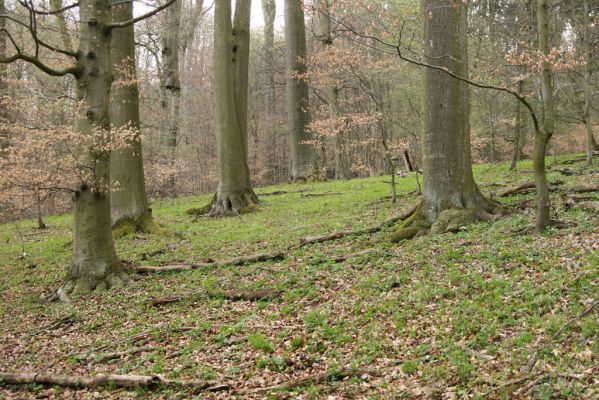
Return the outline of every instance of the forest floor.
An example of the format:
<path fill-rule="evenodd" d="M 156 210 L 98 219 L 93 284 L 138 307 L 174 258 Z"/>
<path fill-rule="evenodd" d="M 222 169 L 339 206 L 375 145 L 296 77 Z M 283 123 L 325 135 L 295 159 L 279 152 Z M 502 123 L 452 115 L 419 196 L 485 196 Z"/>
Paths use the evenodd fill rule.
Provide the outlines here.
<path fill-rule="evenodd" d="M 192 398 L 373 398 L 599 398 L 599 307 L 591 309 L 599 297 L 599 214 L 568 204 L 559 192 L 553 193 L 556 220 L 571 223 L 539 235 L 529 229 L 533 224 L 533 192 L 499 199 L 509 205 L 525 204 L 507 218 L 470 225 L 454 234 L 427 236 L 393 245 L 388 241 L 390 229 L 297 247 L 304 237 L 374 226 L 413 207 L 418 200 L 414 175 L 398 179 L 398 203 L 390 204 L 388 177 L 260 188 L 259 193 L 287 192 L 261 197 L 262 205 L 258 212 L 225 219 L 191 218 L 184 211 L 208 203 L 209 196 L 178 198 L 153 203 L 156 220 L 182 236 L 133 235 L 117 239 L 118 254 L 131 265 L 159 265 L 229 259 L 236 256 L 283 252 L 284 259 L 238 266 L 216 265 L 180 272 L 136 274 L 133 286 L 88 295 L 69 304 L 47 304 L 40 300 L 58 286 L 70 261 L 71 216 L 47 217 L 48 230 L 38 231 L 32 220 L 0 226 L 0 370 L 7 372 L 50 372 L 62 375 L 89 376 L 99 374 L 159 375 L 176 380 L 209 380 L 210 390 L 171 387 L 129 390 L 113 387 L 80 390 L 36 385 L 0 385 L 0 398 Z M 509 173 L 505 164 L 475 166 L 476 180 L 488 196 L 531 179 L 531 162 L 521 162 L 516 173 Z M 599 166 L 585 168 L 582 162 L 562 164 L 569 157 L 550 167 L 549 180 L 564 187 L 599 183 Z M 229 295 L 248 292 L 272 288 L 269 298 L 238 300 Z M 191 294 L 179 301 L 155 306 L 151 299 L 184 293 Z M 599 192 L 585 194 L 599 201 Z"/>

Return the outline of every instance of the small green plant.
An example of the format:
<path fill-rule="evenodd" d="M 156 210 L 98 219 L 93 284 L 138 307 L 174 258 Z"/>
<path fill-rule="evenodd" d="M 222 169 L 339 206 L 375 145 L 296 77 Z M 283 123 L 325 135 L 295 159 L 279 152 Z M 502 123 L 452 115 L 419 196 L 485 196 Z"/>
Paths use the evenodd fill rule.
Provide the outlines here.
<path fill-rule="evenodd" d="M 267 337 L 261 334 L 252 334 L 248 336 L 248 342 L 252 348 L 266 352 L 274 352 L 274 346 Z"/>

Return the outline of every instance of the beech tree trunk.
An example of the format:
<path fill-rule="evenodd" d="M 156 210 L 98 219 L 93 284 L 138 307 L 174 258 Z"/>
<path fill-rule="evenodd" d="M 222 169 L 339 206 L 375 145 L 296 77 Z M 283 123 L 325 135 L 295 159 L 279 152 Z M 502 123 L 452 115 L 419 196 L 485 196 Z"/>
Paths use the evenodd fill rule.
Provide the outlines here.
<path fill-rule="evenodd" d="M 552 76 L 551 67 L 546 60 L 543 65 L 541 84 L 542 102 L 543 111 L 542 116 L 542 124 L 536 133 L 533 163 L 533 168 L 537 193 L 536 229 L 539 231 L 546 229 L 550 224 L 551 220 L 550 213 L 550 198 L 546 172 L 545 159 L 548 143 L 554 132 L 555 126 L 555 109 L 553 95 Z M 539 44 L 539 51 L 546 56 L 550 53 L 548 10 L 547 0 L 538 0 L 537 9 L 538 38 Z"/>
<path fill-rule="evenodd" d="M 153 227 L 151 213 L 148 204 L 145 186 L 141 140 L 139 136 L 140 126 L 139 101 L 135 51 L 134 26 L 130 26 L 113 30 L 111 47 L 113 62 L 115 67 L 111 103 L 111 123 L 113 129 L 129 129 L 137 132 L 130 142 L 129 147 L 113 151 L 111 155 L 111 217 L 113 226 L 135 230 L 147 230 Z M 133 8 L 132 3 L 113 0 L 112 17 L 115 22 L 127 21 L 133 18 Z"/>
<path fill-rule="evenodd" d="M 167 165 L 173 169 L 176 159 L 176 148 L 178 139 L 181 89 L 179 66 L 180 34 L 181 26 L 181 13 L 182 1 L 177 1 L 165 10 L 166 18 L 166 25 L 163 33 L 162 44 L 162 82 L 163 88 L 162 92 L 164 96 L 162 106 L 166 116 L 162 129 L 162 135 L 161 140 Z M 174 195 L 175 178 L 173 174 L 167 183 L 169 192 Z"/>
<path fill-rule="evenodd" d="M 391 236 L 393 241 L 408 239 L 429 228 L 433 234 L 457 230 L 462 226 L 480 219 L 493 219 L 492 214 L 498 210 L 498 204 L 485 199 L 474 181 L 471 164 L 469 109 L 469 85 L 437 69 L 424 68 L 423 116 L 424 128 L 422 145 L 423 151 L 423 160 L 424 186 L 420 208 Z M 467 21 L 467 5 L 462 2 L 456 3 L 452 0 L 421 0 L 424 23 L 424 55 L 427 63 L 444 68 L 459 76 L 467 78 L 468 72 L 467 41 L 466 37 Z"/>
<path fill-rule="evenodd" d="M 67 300 L 69 294 L 83 294 L 95 289 L 104 289 L 121 285 L 129 279 L 115 251 L 111 227 L 111 212 L 109 188 L 110 182 L 110 152 L 98 149 L 98 130 L 108 130 L 110 126 L 109 112 L 112 75 L 112 62 L 110 48 L 110 33 L 104 27 L 111 22 L 111 0 L 80 0 L 80 28 L 78 65 L 81 72 L 76 76 L 77 84 L 77 100 L 80 105 L 76 126 L 81 136 L 90 142 L 81 146 L 82 157 L 84 166 L 80 171 L 83 183 L 78 187 L 73 197 L 74 205 L 74 221 L 73 262 L 68 272 L 66 281 L 59 288 L 53 299 Z"/>
<path fill-rule="evenodd" d="M 309 94 L 307 82 L 297 76 L 307 73 L 306 54 L 306 40 L 304 14 L 301 1 L 295 0 L 285 0 L 285 38 L 287 46 L 286 63 L 287 78 L 286 83 L 286 92 L 288 112 L 288 125 L 291 159 L 291 181 L 306 181 L 314 172 L 314 145 L 310 143 L 313 139 L 313 135 L 307 128 L 310 119 L 309 108 Z"/>
<path fill-rule="evenodd" d="M 219 168 L 219 182 L 217 192 L 210 211 L 210 215 L 220 215 L 237 214 L 254 209 L 258 203 L 258 199 L 251 186 L 248 158 L 247 117 L 250 18 L 251 0 L 237 0 L 233 26 L 231 22 L 231 1 L 216 1 L 215 6 L 215 20 L 214 63 L 216 106 L 216 128 L 218 140 Z"/>
<path fill-rule="evenodd" d="M 315 0 L 314 4 L 316 11 L 315 15 L 317 28 L 316 36 L 320 44 L 324 51 L 328 50 L 333 44 L 334 40 L 332 34 L 331 28 L 330 5 L 329 0 Z M 345 131 L 342 128 L 335 136 L 335 175 L 336 179 L 347 179 L 351 178 L 349 157 L 348 155 Z M 331 117 L 339 117 L 341 114 L 339 103 L 339 89 L 335 83 L 331 83 L 326 91 L 326 96 Z"/>
<path fill-rule="evenodd" d="M 583 37 L 584 57 L 586 62 L 584 69 L 584 95 L 585 99 L 584 106 L 584 122 L 586 129 L 586 162 L 588 166 L 593 165 L 593 155 L 596 145 L 593 134 L 591 111 L 591 107 L 592 99 L 590 89 L 591 91 L 591 54 L 590 50 L 591 42 L 589 14 L 590 10 L 589 9 L 588 0 L 583 0 L 584 24 L 584 33 Z"/>
<path fill-rule="evenodd" d="M 3 97 L 8 95 L 7 90 L 7 64 L 0 64 L 0 124 L 4 124 L 8 122 L 8 110 L 3 106 L 1 101 Z M 7 45 L 7 36 L 4 30 L 6 25 L 6 19 L 0 17 L 0 57 L 6 57 Z M 0 149 L 5 148 L 8 144 L 8 130 L 0 127 Z M 6 15 L 5 0 L 0 0 L 0 14 Z"/>
<path fill-rule="evenodd" d="M 275 0 L 262 0 L 262 7 L 264 19 L 264 56 L 267 61 L 268 59 L 269 64 L 265 72 L 265 77 L 267 89 L 267 105 L 271 111 L 275 106 L 275 90 L 274 71 L 273 67 L 274 63 L 274 57 L 273 53 L 274 45 L 274 25 L 276 14 L 276 4 Z"/>

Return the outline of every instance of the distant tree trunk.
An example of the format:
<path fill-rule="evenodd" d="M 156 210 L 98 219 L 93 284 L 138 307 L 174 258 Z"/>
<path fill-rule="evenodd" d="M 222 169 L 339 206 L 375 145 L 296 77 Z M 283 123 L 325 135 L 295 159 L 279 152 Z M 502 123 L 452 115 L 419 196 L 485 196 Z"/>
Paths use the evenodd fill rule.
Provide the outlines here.
<path fill-rule="evenodd" d="M 516 113 L 515 117 L 514 138 L 514 146 L 513 150 L 511 163 L 509 171 L 513 171 L 516 169 L 522 150 L 521 142 L 522 128 L 522 104 L 518 98 L 516 101 Z M 524 81 L 520 80 L 518 83 L 518 94 L 521 95 L 523 90 Z"/>
<path fill-rule="evenodd" d="M 330 5 L 329 0 L 316 0 L 314 4 L 316 11 L 315 17 L 317 22 L 317 38 L 324 50 L 329 49 L 333 44 L 333 39 L 331 27 Z M 336 179 L 349 179 L 351 176 L 349 158 L 347 149 L 346 136 L 345 132 L 342 128 L 335 136 L 335 173 Z M 341 112 L 339 102 L 339 89 L 335 83 L 331 83 L 327 88 L 326 92 L 326 96 L 331 115 L 337 117 L 341 117 Z"/>
<path fill-rule="evenodd" d="M 420 207 L 392 236 L 392 240 L 397 241 L 410 238 L 430 227 L 432 233 L 440 233 L 459 229 L 462 226 L 480 219 L 493 219 L 492 213 L 497 212 L 498 204 L 485 199 L 474 181 L 471 164 L 469 109 L 469 88 L 467 84 L 437 69 L 425 68 L 424 73 L 423 116 L 424 114 L 423 158 L 424 188 Z M 424 18 L 424 52 L 427 63 L 445 68 L 457 75 L 467 78 L 468 64 L 466 31 L 467 27 L 467 6 L 462 2 L 456 3 L 452 0 L 422 0 L 422 10 Z"/>
<path fill-rule="evenodd" d="M 590 12 L 588 2 L 587 0 L 583 0 L 584 24 L 584 33 L 583 37 L 584 41 L 584 57 L 586 62 L 584 72 L 584 94 L 585 98 L 584 107 L 584 122 L 586 129 L 586 161 L 589 166 L 593 164 L 593 155 L 596 145 L 593 134 L 591 111 L 591 107 L 592 99 L 590 91 L 591 89 L 591 74 L 590 70 L 591 66 L 591 54 L 590 50 L 591 44 L 589 13 Z"/>
<path fill-rule="evenodd" d="M 251 210 L 257 206 L 258 200 L 251 186 L 248 159 L 247 116 L 250 19 L 251 0 L 237 0 L 233 27 L 231 23 L 231 1 L 219 1 L 215 2 L 214 53 L 214 60 L 216 107 L 216 129 L 218 137 L 219 169 L 219 182 L 217 191 L 210 210 L 210 215 L 227 215 Z"/>
<path fill-rule="evenodd" d="M 54 14 L 60 35 L 63 47 L 66 50 L 71 51 L 73 48 L 71 40 L 71 36 L 69 33 L 63 12 Z M 56 12 L 63 8 L 63 0 L 50 0 L 50 7 L 52 11 Z"/>
<path fill-rule="evenodd" d="M 151 230 L 154 226 L 146 195 L 141 140 L 139 136 L 140 127 L 139 98 L 135 52 L 134 27 L 132 25 L 127 27 L 113 30 L 111 44 L 112 57 L 115 68 L 111 102 L 111 123 L 113 129 L 129 129 L 137 132 L 130 142 L 129 147 L 113 151 L 111 155 L 111 179 L 113 188 L 111 192 L 111 216 L 113 226 L 127 230 Z M 114 21 L 119 22 L 133 19 L 133 6 L 131 2 L 123 2 L 119 0 L 113 0 L 112 15 Z"/>
<path fill-rule="evenodd" d="M 92 173 L 86 168 L 81 169 L 83 181 L 73 196 L 74 204 L 74 219 L 73 262 L 68 272 L 66 281 L 58 290 L 55 299 L 64 299 L 69 293 L 82 294 L 95 289 L 103 289 L 121 285 L 129 279 L 115 251 L 111 227 L 111 212 L 109 188 L 110 180 L 110 155 L 108 151 L 86 146 L 82 150 L 82 163 L 86 166 L 94 168 Z M 77 120 L 77 129 L 83 137 L 88 137 L 93 143 L 98 141 L 94 136 L 97 130 L 106 130 L 110 128 L 109 112 L 112 75 L 112 64 L 110 48 L 110 32 L 103 28 L 111 22 L 111 0 L 80 0 L 79 54 L 78 63 L 81 72 L 77 76 L 77 100 L 80 105 Z M 90 24 L 86 21 L 98 21 Z"/>
<path fill-rule="evenodd" d="M 42 200 L 39 191 L 40 190 L 36 190 L 35 195 L 35 210 L 37 219 L 38 229 L 42 230 L 48 228 L 43 220 L 42 204 Z"/>
<path fill-rule="evenodd" d="M 288 124 L 291 158 L 291 180 L 296 181 L 304 181 L 313 174 L 314 166 L 314 147 L 312 143 L 305 143 L 314 139 L 307 127 L 310 118 L 309 109 L 309 94 L 307 82 L 297 77 L 298 74 L 305 74 L 307 70 L 306 59 L 306 43 L 304 14 L 301 1 L 295 0 L 285 0 L 285 34 L 287 46 L 286 62 L 287 70 L 286 92 L 288 112 Z"/>
<path fill-rule="evenodd" d="M 8 95 L 7 90 L 7 64 L 0 64 L 0 124 L 4 124 L 8 122 L 9 113 L 3 104 L 3 97 Z M 4 30 L 6 26 L 6 18 L 0 18 L 0 57 L 6 57 L 7 47 L 7 35 Z M 0 127 L 0 149 L 5 148 L 8 144 L 8 130 Z M 5 0 L 0 0 L 0 14 L 2 15 L 6 14 Z"/>
<path fill-rule="evenodd" d="M 276 102 L 275 96 L 274 65 L 274 57 L 273 53 L 274 45 L 274 25 L 276 14 L 276 4 L 275 0 L 262 0 L 262 7 L 264 19 L 264 57 L 270 65 L 268 65 L 265 74 L 267 89 L 267 104 L 268 110 L 273 110 Z"/>
<path fill-rule="evenodd" d="M 181 89 L 179 67 L 180 33 L 181 28 L 180 26 L 182 1 L 177 1 L 165 10 L 166 18 L 166 24 L 162 40 L 162 63 L 163 73 L 162 80 L 163 90 L 162 92 L 164 96 L 162 106 L 166 115 L 166 120 L 162 129 L 162 144 L 167 161 L 171 168 L 174 166 L 176 159 L 176 148 L 178 139 L 179 127 L 180 103 Z M 175 185 L 174 176 L 171 176 L 168 182 L 168 191 L 174 195 L 174 187 Z"/>
<path fill-rule="evenodd" d="M 554 132 L 555 126 L 555 108 L 554 104 L 551 67 L 547 61 L 543 61 L 543 67 L 541 85 L 543 113 L 541 126 L 536 133 L 535 147 L 534 151 L 533 166 L 537 195 L 537 204 L 536 229 L 539 231 L 545 230 L 550 224 L 551 220 L 550 211 L 550 198 L 546 172 L 545 159 L 548 143 Z M 548 7 L 547 0 L 538 0 L 537 9 L 538 38 L 539 42 L 539 51 L 543 54 L 548 55 L 550 51 L 549 36 Z"/>
<path fill-rule="evenodd" d="M 196 30 L 198 26 L 200 20 L 203 14 L 203 0 L 196 0 L 195 4 L 191 10 L 191 14 L 188 21 L 187 25 L 186 25 L 180 45 L 180 75 L 185 71 L 186 61 L 186 55 L 189 48 L 193 43 L 195 36 Z"/>

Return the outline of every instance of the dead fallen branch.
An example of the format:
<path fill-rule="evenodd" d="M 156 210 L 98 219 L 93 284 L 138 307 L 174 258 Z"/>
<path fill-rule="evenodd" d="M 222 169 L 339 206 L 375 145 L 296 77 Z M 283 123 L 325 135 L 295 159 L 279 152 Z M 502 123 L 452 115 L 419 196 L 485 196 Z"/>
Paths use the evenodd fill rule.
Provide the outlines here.
<path fill-rule="evenodd" d="M 145 273 L 168 272 L 190 270 L 215 267 L 232 266 L 239 266 L 246 265 L 258 262 L 271 261 L 279 261 L 284 259 L 285 255 L 282 253 L 266 254 L 268 253 L 262 253 L 225 260 L 199 263 L 179 264 L 160 266 L 140 266 L 134 267 L 134 270 L 139 273 Z"/>
<path fill-rule="evenodd" d="M 152 351 L 154 347 L 148 346 L 140 346 L 142 347 L 137 347 L 123 351 L 118 352 L 104 353 L 98 354 L 92 353 L 88 353 L 78 357 L 77 356 L 77 360 L 81 361 L 93 359 L 96 362 L 102 362 L 136 354 L 144 352 Z"/>
<path fill-rule="evenodd" d="M 551 342 L 557 339 L 565 330 L 567 328 L 574 323 L 580 320 L 591 313 L 599 304 L 599 300 L 596 300 L 591 303 L 591 305 L 581 313 L 564 324 L 560 328 L 549 340 Z M 530 358 L 528 363 L 527 370 L 529 374 L 532 372 L 540 356 L 540 352 L 544 346 L 538 346 L 536 350 Z"/>
<path fill-rule="evenodd" d="M 365 235 L 378 232 L 387 227 L 391 226 L 400 221 L 404 220 L 414 213 L 419 206 L 419 203 L 406 212 L 400 215 L 392 217 L 388 219 L 379 225 L 352 231 L 341 231 L 313 237 L 308 237 L 301 239 L 300 243 L 289 247 L 289 249 L 294 249 L 301 248 L 310 244 L 319 243 L 335 240 L 345 237 Z"/>
<path fill-rule="evenodd" d="M 244 394 L 257 394 L 283 390 L 289 390 L 310 384 L 319 385 L 326 383 L 330 381 L 339 380 L 349 377 L 369 375 L 370 376 L 380 376 L 382 372 L 376 369 L 359 369 L 355 370 L 347 369 L 343 369 L 333 373 L 323 372 L 293 379 L 283 383 L 266 387 L 251 388 L 237 393 Z"/>
<path fill-rule="evenodd" d="M 588 202 L 581 202 L 576 204 L 576 208 L 577 207 L 590 210 L 599 210 L 599 201 L 592 201 Z"/>
<path fill-rule="evenodd" d="M 259 193 L 257 194 L 261 197 L 270 196 L 274 196 L 281 195 L 289 193 L 290 192 L 280 190 L 278 191 L 276 191 L 264 193 Z"/>
<path fill-rule="evenodd" d="M 78 389 L 85 388 L 95 388 L 104 386 L 108 386 L 120 388 L 152 388 L 167 387 L 188 388 L 203 391 L 216 391 L 229 389 L 229 385 L 217 385 L 210 381 L 196 380 L 186 380 L 188 381 L 167 379 L 157 375 L 144 376 L 142 375 L 103 375 L 89 376 L 59 375 L 48 373 L 14 373 L 0 372 L 0 382 L 17 385 L 36 384 L 74 388 Z"/>
<path fill-rule="evenodd" d="M 64 325 L 71 325 L 79 321 L 79 320 L 76 316 L 72 315 L 68 315 L 68 316 L 63 317 L 45 326 L 40 328 L 36 331 L 35 330 L 35 334 L 41 333 L 42 331 L 46 331 L 55 330 L 60 327 Z"/>
<path fill-rule="evenodd" d="M 300 197 L 306 198 L 315 197 L 320 197 L 334 195 L 340 195 L 343 193 L 337 192 L 326 192 L 324 193 L 306 193 L 300 194 Z"/>
<path fill-rule="evenodd" d="M 273 299 L 278 297 L 282 294 L 281 291 L 273 289 L 267 289 L 251 290 L 248 289 L 244 290 L 218 291 L 197 291 L 174 295 L 151 299 L 149 303 L 153 306 L 159 306 L 173 303 L 204 294 L 209 297 L 218 298 L 223 298 L 232 301 L 255 301 Z"/>
<path fill-rule="evenodd" d="M 347 261 L 348 259 L 362 256 L 367 255 L 372 255 L 376 254 L 383 255 L 380 251 L 372 249 L 367 249 L 369 250 L 359 251 L 361 252 L 351 253 L 347 254 L 338 256 L 333 258 L 334 263 L 341 263 Z"/>

